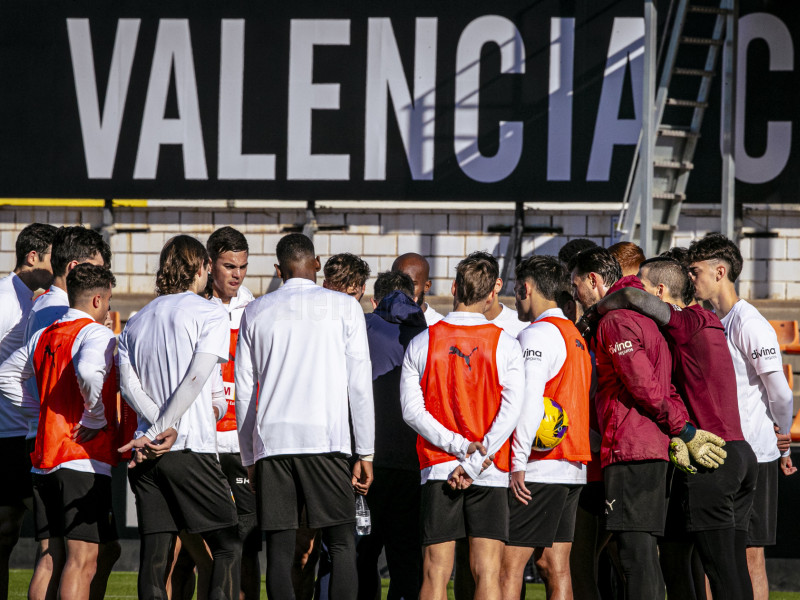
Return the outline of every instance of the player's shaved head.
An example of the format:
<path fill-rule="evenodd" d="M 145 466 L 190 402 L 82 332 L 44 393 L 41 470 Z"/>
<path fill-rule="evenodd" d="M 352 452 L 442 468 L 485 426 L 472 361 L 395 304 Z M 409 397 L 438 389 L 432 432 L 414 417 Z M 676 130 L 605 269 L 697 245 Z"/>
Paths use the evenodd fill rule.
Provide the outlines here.
<path fill-rule="evenodd" d="M 425 294 L 429 291 L 431 286 L 430 275 L 430 266 L 426 258 L 417 253 L 405 253 L 397 258 L 392 265 L 392 270 L 403 272 L 411 278 L 414 284 L 414 300 L 419 306 L 424 308 Z"/>

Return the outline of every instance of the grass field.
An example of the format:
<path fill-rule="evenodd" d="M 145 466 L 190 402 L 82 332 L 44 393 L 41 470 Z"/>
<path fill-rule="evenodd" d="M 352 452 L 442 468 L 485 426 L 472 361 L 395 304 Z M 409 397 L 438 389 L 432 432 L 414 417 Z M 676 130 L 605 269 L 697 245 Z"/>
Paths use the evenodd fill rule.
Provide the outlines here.
<path fill-rule="evenodd" d="M 107 600 L 127 600 L 137 598 L 136 589 L 136 580 L 137 574 L 133 572 L 114 572 L 111 576 L 106 597 Z M 28 584 L 32 575 L 32 570 L 10 570 L 9 598 L 26 598 Z M 543 585 L 539 584 L 528 584 L 526 590 L 526 600 L 546 600 Z M 784 592 L 770 592 L 770 600 L 800 600 L 800 593 Z M 389 580 L 382 580 L 382 599 L 386 598 Z M 262 584 L 261 598 L 265 600 L 267 597 Z M 448 599 L 453 600 L 452 590 L 448 590 Z"/>

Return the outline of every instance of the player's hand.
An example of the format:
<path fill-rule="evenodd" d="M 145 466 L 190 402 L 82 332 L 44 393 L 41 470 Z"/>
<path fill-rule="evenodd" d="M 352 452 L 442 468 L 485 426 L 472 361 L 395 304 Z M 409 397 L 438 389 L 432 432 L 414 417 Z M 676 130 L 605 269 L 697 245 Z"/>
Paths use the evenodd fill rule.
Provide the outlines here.
<path fill-rule="evenodd" d="M 493 459 L 494 461 L 496 454 L 491 454 L 493 455 L 486 456 L 482 464 L 481 472 L 485 471 L 492 463 L 493 465 Z"/>
<path fill-rule="evenodd" d="M 685 442 L 677 437 L 673 437 L 670 442 L 669 447 L 669 457 L 671 462 L 679 469 L 689 474 L 694 474 L 698 471 L 691 463 L 689 452 Z"/>
<path fill-rule="evenodd" d="M 510 480 L 510 487 L 514 496 L 521 504 L 526 505 L 532 498 L 531 492 L 525 485 L 525 471 L 516 471 L 511 473 Z"/>
<path fill-rule="evenodd" d="M 482 456 L 486 456 L 487 451 L 484 445 L 481 442 L 475 441 L 469 444 L 466 454 L 467 459 L 477 450 Z"/>
<path fill-rule="evenodd" d="M 170 451 L 171 448 L 177 439 L 178 432 L 174 428 L 170 428 L 158 435 L 153 442 L 146 443 L 144 450 L 145 457 L 149 459 L 156 458 Z"/>
<path fill-rule="evenodd" d="M 724 464 L 724 460 L 727 456 L 727 452 L 723 448 L 725 441 L 718 436 L 705 430 L 697 429 L 694 436 L 689 440 L 685 442 L 692 459 L 698 464 L 704 467 L 714 469 Z"/>
<path fill-rule="evenodd" d="M 76 424 L 72 429 L 72 440 L 79 444 L 86 443 L 95 438 L 99 433 L 105 429 L 105 427 L 97 429 L 89 428 L 79 424 Z"/>
<path fill-rule="evenodd" d="M 133 468 L 144 461 L 146 458 L 143 452 L 146 444 L 150 443 L 150 440 L 144 436 L 131 440 L 131 441 L 118 449 L 118 452 L 123 453 L 131 450 L 131 459 L 128 464 L 128 468 Z"/>
<path fill-rule="evenodd" d="M 214 417 L 215 421 L 219 421 L 219 410 L 215 405 L 213 408 Z"/>
<path fill-rule="evenodd" d="M 792 464 L 791 456 L 785 457 L 780 457 L 780 467 L 784 475 L 787 476 L 794 474 L 798 469 Z"/>
<path fill-rule="evenodd" d="M 251 490 L 255 495 L 256 491 L 256 484 L 255 480 L 256 474 L 256 465 L 251 465 L 246 467 L 248 476 L 249 484 Z"/>
<path fill-rule="evenodd" d="M 371 461 L 359 460 L 355 462 L 352 471 L 352 483 L 354 491 L 360 495 L 366 495 L 370 486 L 374 479 L 373 472 L 373 465 Z"/>
<path fill-rule="evenodd" d="M 789 450 L 791 442 L 791 434 L 780 434 L 778 425 L 774 425 L 774 430 L 776 434 L 777 440 L 777 446 L 779 450 L 782 454 L 788 450 Z"/>
<path fill-rule="evenodd" d="M 454 490 L 463 490 L 468 488 L 473 482 L 472 478 L 468 475 L 461 465 L 458 465 L 450 475 L 447 481 L 448 485 Z"/>
<path fill-rule="evenodd" d="M 106 314 L 103 324 L 106 327 L 113 332 L 114 330 L 114 321 L 111 316 L 111 312 L 109 310 Z"/>

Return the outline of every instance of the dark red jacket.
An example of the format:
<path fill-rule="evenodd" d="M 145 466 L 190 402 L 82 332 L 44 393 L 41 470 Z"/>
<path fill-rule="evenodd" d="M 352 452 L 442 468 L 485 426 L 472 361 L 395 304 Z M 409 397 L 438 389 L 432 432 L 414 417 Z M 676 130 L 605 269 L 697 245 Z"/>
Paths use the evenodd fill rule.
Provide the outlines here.
<path fill-rule="evenodd" d="M 601 318 L 593 344 L 597 367 L 596 409 L 602 437 L 601 462 L 603 467 L 619 462 L 659 459 L 668 460 L 669 437 L 678 434 L 689 419 L 686 408 L 671 383 L 672 362 L 667 343 L 652 319 L 630 310 L 613 310 Z M 641 282 L 633 275 L 621 279 L 609 289 L 608 294 L 628 286 L 643 289 Z"/>

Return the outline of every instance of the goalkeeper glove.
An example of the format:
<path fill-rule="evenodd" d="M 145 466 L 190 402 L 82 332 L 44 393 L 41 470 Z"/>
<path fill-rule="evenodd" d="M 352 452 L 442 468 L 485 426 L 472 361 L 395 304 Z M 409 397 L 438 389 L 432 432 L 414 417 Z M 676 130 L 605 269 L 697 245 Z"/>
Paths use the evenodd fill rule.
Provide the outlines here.
<path fill-rule="evenodd" d="M 725 444 L 723 439 L 708 431 L 697 429 L 689 423 L 687 423 L 677 437 L 673 438 L 670 447 L 672 451 L 674 441 L 678 440 L 684 444 L 690 457 L 698 464 L 704 467 L 711 469 L 717 468 L 724 463 L 724 460 L 727 456 L 727 452 L 722 448 Z M 676 444 L 678 450 L 680 445 Z"/>

